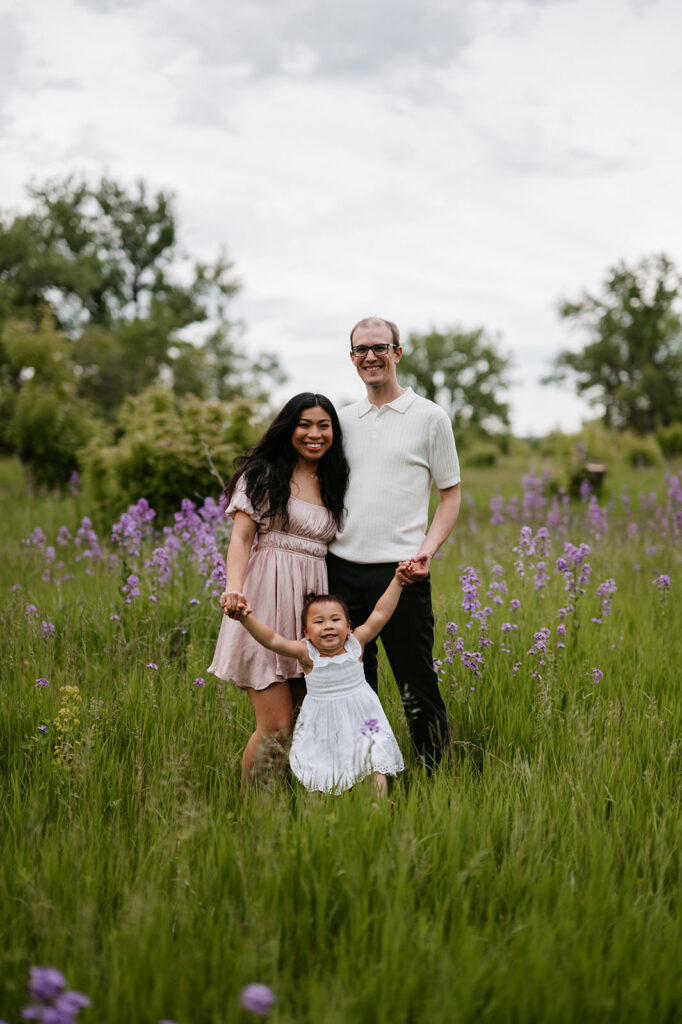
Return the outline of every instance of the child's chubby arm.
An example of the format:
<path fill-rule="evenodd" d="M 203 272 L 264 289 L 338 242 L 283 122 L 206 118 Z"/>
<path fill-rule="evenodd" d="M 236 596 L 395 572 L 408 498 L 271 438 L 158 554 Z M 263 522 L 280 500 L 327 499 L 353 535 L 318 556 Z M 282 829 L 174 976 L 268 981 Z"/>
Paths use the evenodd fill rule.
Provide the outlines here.
<path fill-rule="evenodd" d="M 238 613 L 235 617 L 257 642 L 266 648 L 283 656 L 298 660 L 306 674 L 312 670 L 312 663 L 306 645 L 303 641 L 287 639 L 278 634 L 270 627 L 261 622 L 253 615 L 251 607 L 247 604 L 246 608 Z"/>
<path fill-rule="evenodd" d="M 354 635 L 363 647 L 377 636 L 391 617 L 396 608 L 404 586 L 409 584 L 402 570 L 402 562 L 398 567 L 394 577 L 386 590 L 377 602 L 372 612 L 366 621 L 354 630 Z"/>

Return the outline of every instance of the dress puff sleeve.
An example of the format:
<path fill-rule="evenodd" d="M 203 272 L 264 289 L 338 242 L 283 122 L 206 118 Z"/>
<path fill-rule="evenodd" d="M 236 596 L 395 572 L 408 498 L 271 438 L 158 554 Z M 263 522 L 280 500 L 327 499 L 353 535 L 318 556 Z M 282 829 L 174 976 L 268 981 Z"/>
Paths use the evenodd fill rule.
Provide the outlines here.
<path fill-rule="evenodd" d="M 226 517 L 233 517 L 237 511 L 241 511 L 247 514 L 255 523 L 260 525 L 262 523 L 264 516 L 256 511 L 246 493 L 246 483 L 243 475 L 237 483 L 237 484 L 225 512 Z"/>

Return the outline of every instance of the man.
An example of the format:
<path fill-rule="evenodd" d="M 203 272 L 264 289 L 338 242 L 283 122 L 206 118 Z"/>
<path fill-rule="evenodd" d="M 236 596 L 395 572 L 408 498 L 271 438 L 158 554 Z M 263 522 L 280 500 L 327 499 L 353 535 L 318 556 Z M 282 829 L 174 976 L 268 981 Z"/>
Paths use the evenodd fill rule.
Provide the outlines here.
<path fill-rule="evenodd" d="M 445 709 L 433 665 L 433 618 L 429 572 L 430 562 L 455 525 L 460 506 L 459 465 L 450 419 L 440 407 L 398 384 L 396 368 L 402 355 L 398 327 L 389 321 L 374 317 L 361 320 L 351 331 L 351 358 L 366 388 L 367 398 L 340 411 L 346 455 L 350 465 L 350 481 L 345 501 L 348 513 L 342 529 L 331 543 L 328 556 L 329 590 L 346 599 L 352 623 L 365 621 L 401 561 L 411 561 L 408 573 L 414 583 L 403 590 L 396 613 L 379 635 L 399 687 L 413 743 L 428 767 L 436 765 L 449 738 Z M 367 681 L 377 690 L 377 654 L 375 641 L 365 648 L 364 662 Z M 432 480 L 441 498 L 427 533 L 428 507 Z"/>

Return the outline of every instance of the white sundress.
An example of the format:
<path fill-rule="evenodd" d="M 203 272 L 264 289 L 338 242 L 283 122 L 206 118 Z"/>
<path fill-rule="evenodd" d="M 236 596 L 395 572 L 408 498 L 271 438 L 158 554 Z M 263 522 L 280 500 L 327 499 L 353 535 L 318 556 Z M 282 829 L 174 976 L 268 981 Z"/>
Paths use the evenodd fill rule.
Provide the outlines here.
<path fill-rule="evenodd" d="M 305 677 L 307 691 L 295 728 L 290 751 L 290 763 L 293 773 L 308 790 L 338 792 L 349 789 L 358 781 L 374 772 L 393 775 L 404 769 L 403 758 L 392 730 L 378 697 L 366 681 L 361 658 L 362 646 L 351 633 L 346 642 L 343 653 L 334 657 L 323 657 L 312 644 L 306 641 L 314 669 Z"/>

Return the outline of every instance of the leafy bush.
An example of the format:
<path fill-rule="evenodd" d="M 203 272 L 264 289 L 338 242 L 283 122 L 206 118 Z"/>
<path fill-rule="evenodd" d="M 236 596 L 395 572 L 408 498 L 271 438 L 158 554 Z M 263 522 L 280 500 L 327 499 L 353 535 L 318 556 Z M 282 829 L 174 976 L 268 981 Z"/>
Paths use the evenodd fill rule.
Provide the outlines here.
<path fill-rule="evenodd" d="M 482 442 L 477 442 L 465 448 L 462 459 L 464 465 L 472 467 L 491 467 L 495 465 L 499 454 L 499 449 L 494 444 Z"/>
<path fill-rule="evenodd" d="M 100 513 L 115 516 L 141 496 L 147 498 L 161 520 L 170 517 L 184 496 L 197 501 L 218 494 L 233 471 L 233 460 L 255 441 L 254 406 L 244 399 L 228 404 L 215 401 L 203 401 L 193 396 L 178 400 L 170 390 L 156 386 L 126 401 L 119 419 L 120 436 L 116 444 L 104 447 L 91 443 L 83 454 L 86 486 Z"/>
<path fill-rule="evenodd" d="M 87 443 L 91 442 L 95 433 L 102 439 L 102 427 L 94 420 L 86 403 L 76 398 L 66 398 L 53 389 L 31 381 L 23 387 L 16 400 L 12 425 L 12 432 L 17 452 L 25 468 L 29 480 L 34 484 L 47 487 L 63 487 L 68 481 L 72 473 L 79 469 L 79 452 Z"/>
<path fill-rule="evenodd" d="M 682 423 L 676 422 L 668 425 L 659 427 L 656 432 L 656 439 L 661 449 L 666 457 L 682 454 Z"/>
<path fill-rule="evenodd" d="M 661 466 L 664 461 L 663 454 L 654 435 L 645 435 L 641 436 L 627 431 L 621 436 L 621 448 L 624 461 L 631 466 Z"/>

